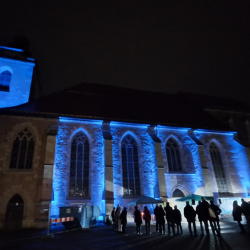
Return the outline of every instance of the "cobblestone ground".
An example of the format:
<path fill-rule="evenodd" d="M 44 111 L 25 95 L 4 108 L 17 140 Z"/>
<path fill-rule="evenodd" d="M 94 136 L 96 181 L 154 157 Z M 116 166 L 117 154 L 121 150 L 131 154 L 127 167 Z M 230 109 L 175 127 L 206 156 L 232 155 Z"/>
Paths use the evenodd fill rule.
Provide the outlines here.
<path fill-rule="evenodd" d="M 127 229 L 128 236 L 124 236 L 118 232 L 114 232 L 111 226 L 100 225 L 90 230 L 79 230 L 68 232 L 55 234 L 53 238 L 46 238 L 40 237 L 47 232 L 40 230 L 27 230 L 12 232 L 1 231 L 0 240 L 0 250 L 13 249 L 37 250 L 41 249 L 45 250 L 56 249 L 70 249 L 68 250 L 79 249 L 91 250 L 100 249 L 117 249 L 121 250 L 126 249 L 143 249 L 147 250 L 152 249 L 162 249 L 187 250 L 191 249 L 204 250 L 212 249 L 243 250 L 250 250 L 250 234 L 247 229 L 245 234 L 241 234 L 238 226 L 235 222 L 225 221 L 221 223 L 221 237 L 214 236 L 210 229 L 210 237 L 202 236 L 190 236 L 187 227 L 187 223 L 183 223 L 183 235 L 171 236 L 165 235 L 161 235 L 155 232 L 155 225 L 151 226 L 152 231 L 152 235 L 145 234 L 145 227 L 142 228 L 143 235 L 138 235 L 134 233 L 135 229 L 134 225 L 130 224 Z M 200 234 L 200 228 L 197 226 L 198 233 Z"/>

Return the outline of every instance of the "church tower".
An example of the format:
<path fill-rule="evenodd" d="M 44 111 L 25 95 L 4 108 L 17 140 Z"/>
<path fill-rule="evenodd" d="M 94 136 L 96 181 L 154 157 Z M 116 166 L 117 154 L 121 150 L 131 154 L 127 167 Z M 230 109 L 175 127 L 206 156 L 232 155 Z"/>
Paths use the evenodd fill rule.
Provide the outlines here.
<path fill-rule="evenodd" d="M 20 105 L 25 103 L 29 101 L 33 73 L 33 69 L 35 65 L 35 60 L 31 58 L 26 57 L 24 52 L 20 49 L 11 48 L 7 47 L 0 46 L 0 108 L 5 108 Z"/>

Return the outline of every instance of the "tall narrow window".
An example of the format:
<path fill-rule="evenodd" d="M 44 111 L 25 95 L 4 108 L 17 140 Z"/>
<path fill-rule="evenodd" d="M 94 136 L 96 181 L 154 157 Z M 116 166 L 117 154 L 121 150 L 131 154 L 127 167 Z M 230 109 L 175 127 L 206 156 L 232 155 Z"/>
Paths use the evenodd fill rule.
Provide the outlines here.
<path fill-rule="evenodd" d="M 180 154 L 179 147 L 177 143 L 173 138 L 169 138 L 166 144 L 166 149 L 167 159 L 168 163 L 169 171 L 182 171 L 182 167 L 180 158 Z"/>
<path fill-rule="evenodd" d="M 69 196 L 72 197 L 85 197 L 89 196 L 89 143 L 86 135 L 81 131 L 80 131 L 73 137 L 71 145 L 71 158 L 70 169 L 69 192 Z"/>
<path fill-rule="evenodd" d="M 13 143 L 12 153 L 11 157 L 10 166 L 11 169 L 30 169 L 32 168 L 32 164 L 34 151 L 34 146 L 35 140 L 34 142 L 34 137 L 30 131 L 26 128 L 25 129 L 18 133 Z"/>
<path fill-rule="evenodd" d="M 2 91 L 9 92 L 9 88 L 12 74 L 7 70 L 3 71 L 0 75 L 0 91 Z"/>
<path fill-rule="evenodd" d="M 218 188 L 218 192 L 221 193 L 228 193 L 228 188 L 226 180 L 226 178 L 223 166 L 221 159 L 221 156 L 219 150 L 217 146 L 213 141 L 210 145 L 210 151 L 213 167 L 215 175 L 216 181 Z"/>
<path fill-rule="evenodd" d="M 123 184 L 124 196 L 140 195 L 141 194 L 140 189 L 140 179 L 139 170 L 138 157 L 138 153 L 137 144 L 135 140 L 131 135 L 127 135 L 122 141 L 122 160 L 123 180 Z"/>

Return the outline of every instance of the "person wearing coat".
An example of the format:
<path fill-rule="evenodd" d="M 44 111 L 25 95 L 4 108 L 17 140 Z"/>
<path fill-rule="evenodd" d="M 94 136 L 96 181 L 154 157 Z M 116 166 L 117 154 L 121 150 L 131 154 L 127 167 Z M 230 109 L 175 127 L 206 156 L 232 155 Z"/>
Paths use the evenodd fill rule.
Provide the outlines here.
<path fill-rule="evenodd" d="M 115 215 L 116 211 L 115 207 L 114 207 L 111 213 L 111 216 L 114 230 L 118 229 L 117 228 L 116 218 Z"/>
<path fill-rule="evenodd" d="M 186 205 L 184 209 L 184 215 L 188 222 L 188 224 L 190 235 L 192 235 L 193 234 L 192 231 L 191 224 L 193 224 L 194 234 L 195 236 L 197 236 L 196 225 L 195 221 L 196 213 L 193 207 L 191 206 L 190 205 L 188 200 L 186 203 Z"/>
<path fill-rule="evenodd" d="M 181 227 L 182 216 L 180 210 L 177 209 L 177 205 L 174 206 L 173 215 L 174 223 L 176 224 L 177 228 L 177 234 L 179 234 L 179 229 L 182 235 L 182 225 Z"/>
<path fill-rule="evenodd" d="M 165 234 L 165 217 L 164 219 L 165 215 L 165 210 L 164 212 L 163 208 L 161 204 L 158 209 L 158 219 L 159 227 L 159 231 L 161 234 Z"/>
<path fill-rule="evenodd" d="M 213 211 L 216 217 L 213 221 L 214 221 L 214 225 L 215 229 L 216 230 L 219 235 L 221 230 L 220 227 L 220 223 L 219 216 L 222 211 L 221 210 L 217 205 L 216 206 L 212 200 L 210 202 L 210 205 L 211 203 L 210 207 Z"/>
<path fill-rule="evenodd" d="M 159 207 L 157 203 L 156 206 L 154 210 L 154 213 L 156 221 L 156 232 L 159 232 L 159 222 L 158 215 Z"/>
<path fill-rule="evenodd" d="M 122 228 L 122 232 L 126 237 L 127 235 L 126 231 L 127 219 L 127 210 L 125 206 L 122 212 L 121 211 L 120 217 Z"/>
<path fill-rule="evenodd" d="M 145 222 L 145 227 L 147 235 L 148 234 L 152 234 L 151 231 L 150 226 L 151 216 L 150 212 L 147 207 L 146 205 L 144 208 L 144 211 L 143 218 Z"/>
<path fill-rule="evenodd" d="M 205 226 L 205 230 L 208 237 L 210 236 L 209 231 L 208 225 L 208 221 L 210 217 L 209 212 L 209 205 L 207 201 L 206 201 L 204 197 L 202 197 L 201 200 L 202 200 L 198 207 L 198 209 L 196 209 L 196 213 L 197 212 L 200 223 L 202 224 L 202 222 L 203 222 Z M 203 231 L 203 228 L 200 229 Z"/>
<path fill-rule="evenodd" d="M 245 232 L 244 226 L 241 223 L 242 219 L 241 214 L 242 216 L 242 209 L 238 204 L 236 200 L 233 203 L 233 210 L 232 215 L 234 219 L 234 221 L 237 221 L 241 230 L 242 233 L 246 233 Z"/>
<path fill-rule="evenodd" d="M 173 210 L 171 206 L 170 207 L 169 202 L 167 202 L 166 205 L 166 207 L 164 208 L 166 216 L 166 218 L 168 226 L 168 233 L 169 237 L 171 233 L 170 230 L 170 226 L 172 229 L 173 235 L 175 235 L 175 230 L 173 216 Z"/>
<path fill-rule="evenodd" d="M 201 202 L 202 201 L 198 201 L 198 205 L 196 207 L 196 214 L 198 215 L 198 219 L 200 223 L 201 235 L 204 235 L 204 231 L 201 218 L 200 216 L 199 209 Z"/>
<path fill-rule="evenodd" d="M 141 211 L 137 208 L 139 207 L 135 206 L 134 216 L 134 220 L 136 224 L 136 233 L 141 235 L 142 234 L 141 231 L 142 218 L 141 217 Z"/>
<path fill-rule="evenodd" d="M 115 218 L 117 226 L 116 225 L 117 231 L 121 232 L 121 222 L 120 217 L 121 211 L 121 207 L 122 206 L 118 205 L 115 213 Z"/>
<path fill-rule="evenodd" d="M 248 227 L 250 227 L 250 204 L 249 204 L 243 199 L 241 199 L 242 205 L 241 203 L 242 212 L 244 215 L 246 219 Z"/>

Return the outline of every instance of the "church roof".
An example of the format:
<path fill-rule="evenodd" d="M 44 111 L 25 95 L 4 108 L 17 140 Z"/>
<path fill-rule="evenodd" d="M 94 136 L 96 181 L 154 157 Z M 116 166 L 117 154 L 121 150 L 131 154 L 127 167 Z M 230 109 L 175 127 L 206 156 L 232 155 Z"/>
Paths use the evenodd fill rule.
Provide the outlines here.
<path fill-rule="evenodd" d="M 70 117 L 114 121 L 142 123 L 156 125 L 162 125 L 179 127 L 200 128 L 219 130 L 230 130 L 229 126 L 219 121 L 195 103 L 188 102 L 180 95 L 169 94 L 145 91 L 90 83 L 83 83 L 41 98 L 35 101 L 18 106 L 6 109 L 2 109 L 3 113 L 22 114 L 34 116 L 57 117 L 61 116 Z"/>

